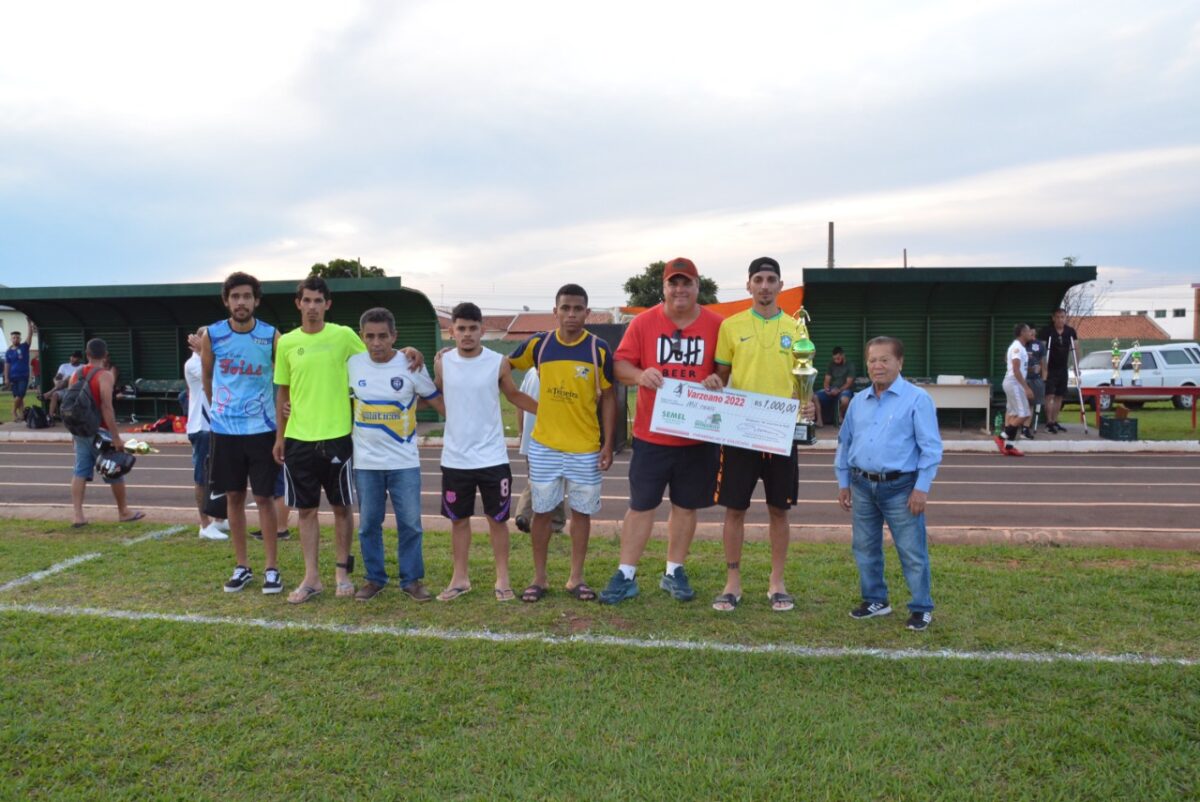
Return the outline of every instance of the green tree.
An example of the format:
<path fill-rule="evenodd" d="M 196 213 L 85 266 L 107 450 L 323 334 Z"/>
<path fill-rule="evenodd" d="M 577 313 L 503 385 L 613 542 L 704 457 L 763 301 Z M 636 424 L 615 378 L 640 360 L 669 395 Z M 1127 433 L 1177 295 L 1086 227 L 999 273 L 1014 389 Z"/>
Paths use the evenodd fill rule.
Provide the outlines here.
<path fill-rule="evenodd" d="M 327 279 L 338 278 L 385 277 L 385 272 L 381 268 L 374 266 L 364 266 L 359 258 L 354 260 L 340 259 L 334 259 L 326 263 L 315 263 L 310 270 L 309 277 L 316 276 Z"/>
<path fill-rule="evenodd" d="M 662 285 L 665 262 L 657 261 L 647 266 L 643 272 L 628 279 L 623 286 L 628 297 L 627 306 L 647 307 L 653 306 L 663 301 Z M 699 304 L 708 304 L 717 302 L 718 285 L 710 278 L 700 276 Z"/>

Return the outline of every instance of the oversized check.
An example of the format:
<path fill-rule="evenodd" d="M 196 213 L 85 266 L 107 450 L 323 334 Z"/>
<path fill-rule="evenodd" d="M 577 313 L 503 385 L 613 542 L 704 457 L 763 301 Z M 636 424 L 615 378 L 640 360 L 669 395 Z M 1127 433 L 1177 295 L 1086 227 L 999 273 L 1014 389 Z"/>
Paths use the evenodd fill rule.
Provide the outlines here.
<path fill-rule="evenodd" d="M 697 383 L 664 378 L 664 384 L 657 392 L 650 422 L 650 431 L 784 455 L 791 453 L 799 401 L 792 399 L 738 390 L 710 390 Z"/>

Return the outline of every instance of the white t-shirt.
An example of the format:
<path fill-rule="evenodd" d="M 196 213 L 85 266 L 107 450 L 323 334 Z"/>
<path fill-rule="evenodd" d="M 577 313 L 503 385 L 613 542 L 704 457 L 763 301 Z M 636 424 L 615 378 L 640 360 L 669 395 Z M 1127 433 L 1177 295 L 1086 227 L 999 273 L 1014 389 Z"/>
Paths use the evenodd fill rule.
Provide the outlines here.
<path fill-rule="evenodd" d="M 193 353 L 185 363 L 184 368 L 184 375 L 188 392 L 187 424 L 186 431 L 188 435 L 211 430 L 209 407 L 204 391 L 203 380 L 202 363 L 199 354 Z"/>
<path fill-rule="evenodd" d="M 1013 371 L 1013 359 L 1019 360 L 1020 377 L 1025 377 L 1028 370 L 1028 352 L 1024 344 L 1018 339 L 1013 341 L 1007 352 L 1005 362 L 1006 371 L 1005 375 L 1005 379 L 1015 379 Z"/>
<path fill-rule="evenodd" d="M 485 348 L 478 356 L 467 358 L 460 356 L 456 350 L 449 351 L 441 358 L 442 388 L 446 410 L 446 420 L 441 461 L 443 467 L 459 469 L 474 469 L 509 464 L 500 407 L 498 378 L 503 355 Z"/>
<path fill-rule="evenodd" d="M 420 464 L 416 440 L 416 406 L 419 399 L 436 397 L 439 392 L 426 370 L 413 371 L 404 353 L 398 351 L 387 363 L 375 363 L 368 353 L 359 353 L 350 357 L 347 362 L 350 389 L 354 399 L 353 430 L 352 428 L 354 468 L 369 470 L 391 470 L 419 468 Z"/>
<path fill-rule="evenodd" d="M 527 455 L 533 429 L 536 422 L 536 415 L 526 411 L 519 411 L 518 414 L 522 415 L 522 429 L 519 448 L 519 454 Z M 519 389 L 536 400 L 540 397 L 540 381 L 537 369 L 532 367 L 526 371 L 521 385 Z"/>
<path fill-rule="evenodd" d="M 69 361 L 60 365 L 55 376 L 64 380 L 69 380 L 74 373 L 82 367 L 82 364 L 78 365 L 72 365 Z"/>

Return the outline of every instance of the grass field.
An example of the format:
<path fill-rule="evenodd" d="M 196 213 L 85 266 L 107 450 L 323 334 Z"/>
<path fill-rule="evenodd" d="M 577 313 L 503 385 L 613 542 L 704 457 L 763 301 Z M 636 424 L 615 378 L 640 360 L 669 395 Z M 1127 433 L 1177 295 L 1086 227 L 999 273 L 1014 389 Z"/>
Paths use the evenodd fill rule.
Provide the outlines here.
<path fill-rule="evenodd" d="M 555 591 L 540 605 L 494 602 L 484 540 L 474 543 L 473 592 L 454 603 L 417 605 L 390 588 L 367 605 L 326 595 L 298 608 L 259 593 L 225 594 L 218 589 L 232 564 L 227 544 L 200 542 L 192 530 L 125 546 L 125 539 L 162 526 L 93 526 L 82 532 L 45 522 L 0 521 L 0 585 L 76 555 L 101 554 L 50 577 L 0 591 L 0 799 L 273 799 L 384 798 L 439 799 L 1187 799 L 1200 792 L 1200 553 L 1041 548 L 934 547 L 935 624 L 921 636 L 903 630 L 903 615 L 857 623 L 845 614 L 856 600 L 856 575 L 846 546 L 796 544 L 787 579 L 800 604 L 793 614 L 770 613 L 765 597 L 766 545 L 746 544 L 746 603 L 733 614 L 714 613 L 705 601 L 721 589 L 719 544 L 699 542 L 689 566 L 701 599 L 682 606 L 658 591 L 652 578 L 663 562 L 663 544 L 655 542 L 643 564 L 642 597 L 614 608 L 578 603 Z M 427 574 L 435 590 L 449 577 L 448 538 L 431 532 L 426 539 Z M 614 539 L 596 539 L 587 579 L 601 585 L 617 561 Z M 783 651 L 717 652 L 710 644 L 847 648 L 814 657 Z M 513 545 L 514 584 L 530 576 L 528 538 L 517 535 Z M 301 574 L 298 543 L 284 543 L 280 565 L 290 586 Z M 567 542 L 554 539 L 550 573 L 557 587 L 565 577 Z M 1190 660 L 1154 664 L 1102 661 L 1115 654 Z M 888 561 L 894 604 L 905 599 L 902 579 Z M 176 618 L 116 620 L 111 611 Z M 507 633 L 540 637 L 507 643 Z"/>

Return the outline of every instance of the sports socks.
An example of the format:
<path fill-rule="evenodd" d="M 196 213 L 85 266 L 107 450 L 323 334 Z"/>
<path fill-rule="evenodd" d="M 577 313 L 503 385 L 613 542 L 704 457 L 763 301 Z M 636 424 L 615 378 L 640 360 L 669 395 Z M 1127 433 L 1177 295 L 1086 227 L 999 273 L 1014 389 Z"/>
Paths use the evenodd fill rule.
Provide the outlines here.
<path fill-rule="evenodd" d="M 666 564 L 666 575 L 673 575 L 676 568 L 681 568 L 683 563 L 678 563 L 667 561 Z"/>
<path fill-rule="evenodd" d="M 631 580 L 635 578 L 636 572 L 636 566 L 625 564 L 619 564 L 618 568 L 624 576 L 625 580 Z"/>

